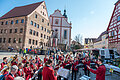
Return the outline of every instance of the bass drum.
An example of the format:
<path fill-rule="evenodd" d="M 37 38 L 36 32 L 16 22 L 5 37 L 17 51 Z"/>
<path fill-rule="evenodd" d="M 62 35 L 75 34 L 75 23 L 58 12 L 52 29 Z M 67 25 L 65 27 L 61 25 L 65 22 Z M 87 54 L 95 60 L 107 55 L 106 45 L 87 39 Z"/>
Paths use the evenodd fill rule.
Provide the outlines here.
<path fill-rule="evenodd" d="M 14 80 L 26 80 L 22 77 L 15 77 Z"/>

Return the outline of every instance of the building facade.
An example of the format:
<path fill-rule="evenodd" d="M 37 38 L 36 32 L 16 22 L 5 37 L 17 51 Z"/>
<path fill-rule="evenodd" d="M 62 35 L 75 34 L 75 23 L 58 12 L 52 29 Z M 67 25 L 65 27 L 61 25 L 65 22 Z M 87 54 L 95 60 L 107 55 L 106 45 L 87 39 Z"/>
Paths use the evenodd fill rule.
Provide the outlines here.
<path fill-rule="evenodd" d="M 68 18 L 66 14 L 66 10 L 64 10 L 64 14 L 62 15 L 60 10 L 56 9 L 58 10 L 55 10 L 53 14 L 51 14 L 49 18 L 50 20 L 51 28 L 53 32 L 52 36 L 51 40 L 52 39 L 51 41 L 53 42 L 51 46 L 54 46 L 56 43 L 56 47 L 58 43 L 58 46 L 63 44 L 64 45 L 65 43 L 66 46 L 70 46 L 71 38 L 71 30 L 72 26 L 71 28 L 71 23 L 68 22 Z"/>
<path fill-rule="evenodd" d="M 106 31 L 102 32 L 100 36 L 94 41 L 94 48 L 108 48 L 108 33 L 109 32 Z"/>
<path fill-rule="evenodd" d="M 118 0 L 115 4 L 115 5 L 111 18 L 107 29 L 109 36 L 108 35 L 109 47 L 110 49 L 114 49 L 118 51 L 120 54 L 120 0 Z"/>
<path fill-rule="evenodd" d="M 16 7 L 14 8 L 10 11 L 1 17 L 0 18 L 0 49 L 5 50 L 7 50 L 9 46 L 10 47 L 11 47 L 15 49 L 26 48 L 40 48 L 42 46 L 47 47 L 49 46 L 49 42 L 51 35 L 51 26 L 49 20 L 47 11 L 46 6 L 44 1 L 43 1 L 41 2 L 40 2 L 24 6 Z"/>
<path fill-rule="evenodd" d="M 94 40 L 95 42 L 96 38 L 85 38 L 84 44 L 84 48 L 87 49 L 94 48 Z"/>

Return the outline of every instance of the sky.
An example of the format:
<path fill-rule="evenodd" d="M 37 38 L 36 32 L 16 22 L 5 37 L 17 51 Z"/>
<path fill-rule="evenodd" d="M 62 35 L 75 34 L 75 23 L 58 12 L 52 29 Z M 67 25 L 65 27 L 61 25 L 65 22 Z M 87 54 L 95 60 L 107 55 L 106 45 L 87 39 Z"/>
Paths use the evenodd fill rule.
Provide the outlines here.
<path fill-rule="evenodd" d="M 83 41 L 85 37 L 86 38 L 97 38 L 101 33 L 107 29 L 110 19 L 111 18 L 114 7 L 114 4 L 118 1 L 116 0 L 44 0 L 46 3 L 47 8 L 48 12 L 48 15 L 52 14 L 54 11 L 54 10 L 58 9 L 61 10 L 62 14 L 63 14 L 64 9 L 66 9 L 69 22 L 71 21 L 72 23 L 72 35 L 71 33 L 72 41 L 77 34 L 81 34 L 83 37 Z M 38 2 L 43 1 L 41 0 L 0 0 L 0 17 L 15 7 L 20 6 L 22 6 Z"/>

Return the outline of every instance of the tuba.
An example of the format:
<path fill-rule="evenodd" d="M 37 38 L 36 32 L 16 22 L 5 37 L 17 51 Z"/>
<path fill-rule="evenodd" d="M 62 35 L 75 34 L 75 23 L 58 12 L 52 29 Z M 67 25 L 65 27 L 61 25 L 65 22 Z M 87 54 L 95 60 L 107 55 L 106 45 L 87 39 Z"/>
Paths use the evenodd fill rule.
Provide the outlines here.
<path fill-rule="evenodd" d="M 11 56 L 10 59 L 9 59 L 7 64 L 3 66 L 5 67 L 0 71 L 0 75 L 1 74 L 6 70 L 9 71 L 11 70 L 9 70 L 11 66 L 11 61 L 15 58 Z"/>

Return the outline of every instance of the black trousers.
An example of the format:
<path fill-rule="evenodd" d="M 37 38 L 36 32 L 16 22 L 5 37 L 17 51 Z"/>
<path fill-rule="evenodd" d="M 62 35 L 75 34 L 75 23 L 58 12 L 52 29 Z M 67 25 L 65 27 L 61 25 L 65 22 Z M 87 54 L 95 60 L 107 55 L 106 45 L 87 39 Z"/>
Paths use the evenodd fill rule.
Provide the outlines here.
<path fill-rule="evenodd" d="M 76 80 L 78 71 L 74 70 L 72 70 L 72 80 L 73 80 L 74 77 L 74 80 Z"/>
<path fill-rule="evenodd" d="M 90 76 L 90 71 L 87 69 L 84 70 L 85 75 Z"/>

